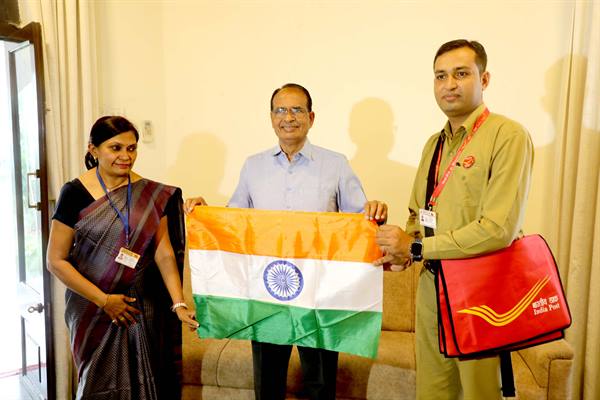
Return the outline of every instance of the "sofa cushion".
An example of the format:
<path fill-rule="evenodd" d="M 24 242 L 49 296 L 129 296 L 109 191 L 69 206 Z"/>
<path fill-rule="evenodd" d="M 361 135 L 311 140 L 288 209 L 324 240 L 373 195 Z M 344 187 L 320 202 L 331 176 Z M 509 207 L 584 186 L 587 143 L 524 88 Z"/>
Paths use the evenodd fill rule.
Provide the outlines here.
<path fill-rule="evenodd" d="M 234 388 L 253 389 L 253 370 L 251 346 L 250 341 L 241 340 L 223 339 L 216 342 L 205 354 L 202 367 L 202 385 L 208 385 Z"/>
<path fill-rule="evenodd" d="M 419 273 L 422 264 L 416 264 L 401 272 L 392 272 L 388 271 L 384 272 L 383 303 L 383 307 L 382 330 L 395 331 L 414 332 L 415 328 L 415 296 Z"/>
<path fill-rule="evenodd" d="M 415 340 L 414 333 L 406 332 L 382 331 L 379 344 L 378 355 L 375 360 L 348 354 L 341 353 L 338 364 L 337 387 L 337 396 L 345 398 L 367 398 L 367 393 L 371 390 L 370 386 L 375 378 L 375 384 L 383 385 L 382 390 L 386 390 L 393 382 L 386 382 L 386 376 L 397 378 L 401 375 L 411 379 L 410 375 L 398 373 L 399 369 L 406 370 L 414 369 L 415 363 L 414 350 Z M 382 369 L 382 364 L 393 368 L 388 370 Z M 388 395 L 393 392 L 387 391 Z"/>
<path fill-rule="evenodd" d="M 183 384 L 200 385 L 202 381 L 201 375 L 205 357 L 213 357 L 219 346 L 222 346 L 221 341 L 214 339 L 200 339 L 195 332 L 191 332 L 184 327 L 182 330 L 183 352 Z"/>
<path fill-rule="evenodd" d="M 381 335 L 378 356 L 375 360 L 343 353 L 340 355 L 338 367 L 338 396 L 348 398 L 366 398 L 371 370 L 381 364 L 405 370 L 414 369 L 414 333 L 383 331 Z M 199 342 L 210 341 L 210 345 L 205 343 L 197 347 L 203 348 L 201 372 L 201 385 L 243 389 L 253 389 L 253 373 L 251 345 L 249 341 L 224 339 L 223 340 L 195 339 Z M 301 391 L 302 374 L 299 356 L 296 348 L 293 349 L 288 372 L 288 393 L 297 393 Z M 386 375 L 385 371 L 380 370 L 380 380 L 384 381 Z M 187 375 L 193 373 L 186 367 Z M 399 374 L 390 370 L 393 376 Z"/>
<path fill-rule="evenodd" d="M 370 372 L 366 399 L 373 400 L 388 400 L 392 398 L 395 400 L 414 400 L 416 397 L 416 374 L 415 370 L 402 368 L 383 364 L 375 364 Z"/>
<path fill-rule="evenodd" d="M 413 370 L 416 368 L 415 348 L 415 332 L 382 331 L 380 339 L 378 354 L 376 361 L 376 363 L 389 365 L 406 369 Z"/>
<path fill-rule="evenodd" d="M 194 399 L 195 400 L 254 400 L 255 398 L 254 391 L 249 389 L 229 388 L 223 387 L 207 386 L 203 386 L 202 391 L 202 396 Z"/>

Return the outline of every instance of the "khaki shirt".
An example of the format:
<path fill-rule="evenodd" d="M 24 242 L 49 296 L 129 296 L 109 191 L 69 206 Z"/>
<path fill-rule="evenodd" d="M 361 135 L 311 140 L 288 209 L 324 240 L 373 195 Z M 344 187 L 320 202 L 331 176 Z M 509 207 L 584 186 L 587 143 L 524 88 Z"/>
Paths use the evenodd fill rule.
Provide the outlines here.
<path fill-rule="evenodd" d="M 521 234 L 533 162 L 533 145 L 528 132 L 518 123 L 498 114 L 490 113 L 487 119 L 480 127 L 457 160 L 460 165 L 455 168 L 433 209 L 437 215 L 437 228 L 433 237 L 423 238 L 423 255 L 425 259 L 447 259 L 471 257 L 506 247 Z M 426 193 L 428 172 L 438 138 L 441 134 L 445 135 L 438 181 L 440 181 L 447 167 L 480 114 L 486 109 L 483 103 L 468 117 L 460 128 L 453 135 L 448 121 L 443 131 L 432 136 L 425 145 L 409 203 L 409 217 L 406 230 L 411 235 L 424 237 L 424 227 L 419 225 L 419 208 L 426 208 Z M 474 163 L 470 167 L 463 161 L 468 157 L 474 157 Z"/>

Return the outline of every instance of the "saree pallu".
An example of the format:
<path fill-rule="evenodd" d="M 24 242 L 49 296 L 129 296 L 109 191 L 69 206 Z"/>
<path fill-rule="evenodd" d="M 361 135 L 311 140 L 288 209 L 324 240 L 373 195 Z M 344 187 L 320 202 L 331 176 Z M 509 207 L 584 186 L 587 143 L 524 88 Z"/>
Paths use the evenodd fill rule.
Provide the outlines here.
<path fill-rule="evenodd" d="M 130 207 L 130 249 L 141 256 L 134 270 L 114 261 L 121 247 L 125 247 L 125 232 L 123 224 L 105 196 L 95 201 L 80 212 L 75 228 L 74 244 L 70 254 L 70 262 L 80 273 L 108 294 L 122 294 L 136 299 L 131 305 L 142 312 L 136 317 L 136 323 L 128 328 L 112 324 L 110 317 L 93 303 L 67 288 L 65 318 L 69 329 L 73 356 L 80 376 L 76 399 L 97 400 L 148 400 L 179 399 L 181 395 L 181 325 L 175 313 L 170 312 L 171 300 L 154 259 L 156 248 L 154 238 L 162 217 L 167 215 L 171 242 L 181 277 L 184 257 L 185 239 L 182 208 L 181 189 L 143 179 L 132 183 L 132 203 Z M 127 186 L 109 193 L 113 203 L 123 214 L 126 208 Z"/>

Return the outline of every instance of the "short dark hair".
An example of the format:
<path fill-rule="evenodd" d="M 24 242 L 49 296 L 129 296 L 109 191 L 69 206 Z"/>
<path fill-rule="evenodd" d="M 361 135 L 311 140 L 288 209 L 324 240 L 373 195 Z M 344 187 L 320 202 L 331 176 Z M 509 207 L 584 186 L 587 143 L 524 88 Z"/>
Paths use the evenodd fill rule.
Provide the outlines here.
<path fill-rule="evenodd" d="M 89 142 L 95 146 L 98 146 L 105 141 L 122 133 L 133 132 L 137 142 L 139 139 L 139 133 L 133 124 L 125 118 L 120 116 L 103 116 L 96 121 L 92 127 L 90 133 Z M 85 156 L 85 164 L 88 170 L 97 166 L 97 161 L 93 158 L 92 154 L 88 152 Z"/>
<path fill-rule="evenodd" d="M 434 66 L 437 58 L 445 53 L 449 52 L 453 50 L 465 47 L 472 49 L 475 53 L 475 61 L 478 67 L 480 73 L 486 72 L 487 62 L 487 55 L 484 47 L 479 42 L 475 41 L 471 41 L 464 39 L 458 39 L 447 42 L 440 46 L 434 58 Z"/>
<path fill-rule="evenodd" d="M 291 88 L 299 90 L 303 92 L 307 100 L 307 108 L 309 112 L 312 112 L 312 99 L 308 90 L 302 86 L 298 84 L 294 83 L 288 83 L 277 89 L 276 88 L 271 97 L 270 104 L 270 108 L 272 112 L 273 108 L 273 102 L 274 98 L 277 94 L 280 91 L 287 88 Z"/>

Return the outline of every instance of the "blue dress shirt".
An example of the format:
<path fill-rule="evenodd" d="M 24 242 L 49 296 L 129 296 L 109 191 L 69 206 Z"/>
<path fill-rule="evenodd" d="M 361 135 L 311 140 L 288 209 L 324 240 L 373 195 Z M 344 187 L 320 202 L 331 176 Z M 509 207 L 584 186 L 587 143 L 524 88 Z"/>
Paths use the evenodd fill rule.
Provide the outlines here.
<path fill-rule="evenodd" d="M 279 146 L 249 157 L 242 168 L 238 185 L 228 204 L 228 207 L 323 212 L 362 212 L 366 197 L 359 179 L 354 173 L 344 155 L 310 144 L 308 140 L 290 162 Z"/>

